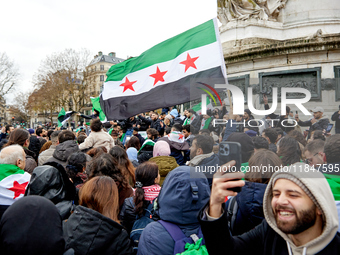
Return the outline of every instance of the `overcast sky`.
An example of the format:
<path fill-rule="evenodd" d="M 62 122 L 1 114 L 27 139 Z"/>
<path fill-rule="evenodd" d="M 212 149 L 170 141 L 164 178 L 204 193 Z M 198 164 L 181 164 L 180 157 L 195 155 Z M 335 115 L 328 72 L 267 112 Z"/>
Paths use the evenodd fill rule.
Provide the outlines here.
<path fill-rule="evenodd" d="M 1 5 L 0 26 L 0 52 L 6 52 L 9 58 L 15 62 L 19 68 L 21 75 L 20 83 L 15 91 L 27 91 L 33 88 L 32 77 L 45 57 L 55 52 L 60 52 L 67 48 L 79 49 L 84 48 L 89 49 L 94 57 L 99 50 L 106 54 L 116 51 L 116 56 L 125 59 L 129 56 L 137 56 L 154 45 L 208 20 L 215 17 L 217 12 L 217 0 L 174 0 L 170 1 L 158 0 L 96 0 L 61 0 L 57 1 L 35 0 L 18 0 L 14 1 L 3 1 Z M 11 102 L 15 92 L 7 97 L 7 103 Z"/>

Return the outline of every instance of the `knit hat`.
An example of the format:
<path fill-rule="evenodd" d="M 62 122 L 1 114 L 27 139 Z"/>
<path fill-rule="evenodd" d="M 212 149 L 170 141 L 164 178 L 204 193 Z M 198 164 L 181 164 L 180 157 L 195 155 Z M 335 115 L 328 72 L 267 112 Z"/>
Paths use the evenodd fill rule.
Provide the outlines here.
<path fill-rule="evenodd" d="M 257 132 L 253 130 L 248 130 L 244 132 L 246 134 L 251 137 L 255 137 L 257 134 Z"/>
<path fill-rule="evenodd" d="M 34 133 L 34 129 L 30 128 L 29 127 L 28 131 L 31 135 L 32 134 Z"/>
<path fill-rule="evenodd" d="M 172 111 L 171 109 L 170 115 L 171 115 L 176 118 L 178 116 L 178 112 L 177 109 L 173 109 Z"/>
<path fill-rule="evenodd" d="M 277 174 L 273 179 L 272 184 L 272 188 L 274 188 L 275 182 L 279 179 L 286 179 L 293 182 L 301 188 L 308 196 L 318 208 L 322 211 L 320 206 L 314 196 L 311 192 L 299 179 L 294 176 L 290 174 L 284 173 L 279 173 L 281 174 Z"/>

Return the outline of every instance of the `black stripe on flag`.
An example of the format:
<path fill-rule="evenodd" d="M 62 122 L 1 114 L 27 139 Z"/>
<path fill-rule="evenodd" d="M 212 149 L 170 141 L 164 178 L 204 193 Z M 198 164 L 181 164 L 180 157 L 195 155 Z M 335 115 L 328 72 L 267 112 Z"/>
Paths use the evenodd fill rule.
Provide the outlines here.
<path fill-rule="evenodd" d="M 193 95 L 191 86 L 199 86 L 198 81 L 206 82 L 209 79 L 216 81 L 221 80 L 220 84 L 226 83 L 220 66 L 218 67 L 209 69 L 183 78 L 174 82 L 170 83 L 154 88 L 147 92 L 131 96 L 111 98 L 103 101 L 102 95 L 100 99 L 101 106 L 108 120 L 115 120 L 128 118 L 137 114 L 148 111 L 164 107 L 167 107 L 188 102 L 192 100 L 200 98 L 202 91 L 198 91 L 198 95 Z"/>

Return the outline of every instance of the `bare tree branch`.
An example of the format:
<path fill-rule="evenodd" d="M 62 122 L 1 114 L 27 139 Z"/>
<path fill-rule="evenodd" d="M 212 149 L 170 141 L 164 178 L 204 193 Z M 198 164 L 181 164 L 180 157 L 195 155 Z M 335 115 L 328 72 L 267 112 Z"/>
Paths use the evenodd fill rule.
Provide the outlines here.
<path fill-rule="evenodd" d="M 2 97 L 10 92 L 16 84 L 18 80 L 19 74 L 18 69 L 11 60 L 10 60 L 5 52 L 1 53 L 0 51 L 0 96 Z"/>

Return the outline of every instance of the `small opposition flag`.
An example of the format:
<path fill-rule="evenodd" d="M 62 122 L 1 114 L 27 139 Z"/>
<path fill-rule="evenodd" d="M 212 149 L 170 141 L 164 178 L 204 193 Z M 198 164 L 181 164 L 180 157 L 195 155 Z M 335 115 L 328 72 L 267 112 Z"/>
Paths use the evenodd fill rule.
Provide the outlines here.
<path fill-rule="evenodd" d="M 73 114 L 77 112 L 73 111 L 69 111 L 65 112 L 64 108 L 62 108 L 58 115 L 58 127 L 60 127 L 64 125 L 71 116 Z"/>
<path fill-rule="evenodd" d="M 197 115 L 201 115 L 202 111 L 202 108 L 201 103 L 199 103 L 195 105 L 191 108 L 196 112 Z M 213 106 L 211 102 L 207 96 L 206 100 L 207 110 L 212 109 L 213 109 Z"/>
<path fill-rule="evenodd" d="M 143 53 L 138 57 L 132 58 L 112 66 L 107 73 L 107 79 L 104 84 L 104 88 L 100 98 L 100 104 L 108 120 L 128 118 L 136 114 L 154 109 L 171 106 L 187 102 L 192 100 L 190 87 L 192 82 L 195 81 L 195 87 L 201 81 L 208 79 L 218 80 L 224 83 L 226 76 L 225 64 L 221 45 L 219 39 L 219 32 L 216 18 L 215 18 L 189 30 L 156 45 Z"/>
<path fill-rule="evenodd" d="M 24 196 L 26 189 L 31 177 L 31 175 L 26 172 L 18 167 L 14 165 L 6 164 L 0 164 L 0 205 L 10 205 L 18 199 Z"/>
<path fill-rule="evenodd" d="M 99 113 L 99 118 L 102 122 L 106 122 L 107 120 L 105 113 L 103 112 L 100 104 L 100 97 L 90 97 L 93 107 L 92 106 L 92 111 L 95 110 Z"/>

